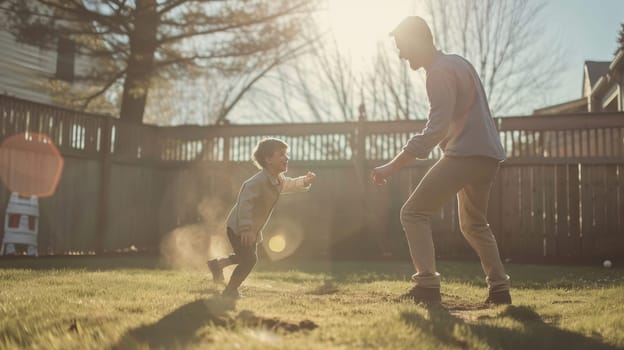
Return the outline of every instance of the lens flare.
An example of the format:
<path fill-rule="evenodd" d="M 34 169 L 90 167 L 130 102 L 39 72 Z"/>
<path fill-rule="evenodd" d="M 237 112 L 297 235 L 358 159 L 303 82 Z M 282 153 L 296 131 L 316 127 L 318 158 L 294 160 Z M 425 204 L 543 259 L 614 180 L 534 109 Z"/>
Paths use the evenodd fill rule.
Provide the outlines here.
<path fill-rule="evenodd" d="M 284 236 L 280 234 L 279 234 L 270 238 L 269 242 L 268 243 L 269 248 L 271 251 L 276 253 L 280 253 L 284 251 L 286 247 L 286 241 Z"/>
<path fill-rule="evenodd" d="M 299 249 L 303 239 L 301 228 L 296 222 L 291 222 L 287 220 L 281 220 L 271 231 L 266 233 L 265 238 L 262 245 L 269 258 L 273 261 L 280 260 L 288 257 L 295 253 Z"/>
<path fill-rule="evenodd" d="M 16 192 L 23 196 L 47 197 L 54 194 L 59 183 L 63 168 L 64 159 L 50 137 L 44 134 L 34 133 L 23 133 L 11 136 L 5 139 L 0 146 L 0 178 L 12 192 Z"/>

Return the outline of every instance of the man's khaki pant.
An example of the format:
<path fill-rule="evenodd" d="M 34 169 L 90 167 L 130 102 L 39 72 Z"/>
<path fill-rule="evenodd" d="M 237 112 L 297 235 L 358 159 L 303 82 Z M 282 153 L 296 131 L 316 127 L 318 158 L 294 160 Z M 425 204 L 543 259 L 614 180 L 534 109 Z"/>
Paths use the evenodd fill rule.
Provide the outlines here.
<path fill-rule="evenodd" d="M 412 259 L 416 272 L 412 277 L 416 284 L 423 287 L 440 287 L 440 276 L 436 269 L 435 254 L 430 219 L 453 195 L 457 194 L 460 227 L 463 235 L 479 256 L 490 292 L 509 290 L 510 280 L 506 274 L 500 258 L 496 241 L 488 224 L 486 215 L 490 189 L 499 167 L 498 160 L 486 157 L 456 157 L 444 156 L 427 173 L 401 209 L 401 222 L 407 238 Z"/>

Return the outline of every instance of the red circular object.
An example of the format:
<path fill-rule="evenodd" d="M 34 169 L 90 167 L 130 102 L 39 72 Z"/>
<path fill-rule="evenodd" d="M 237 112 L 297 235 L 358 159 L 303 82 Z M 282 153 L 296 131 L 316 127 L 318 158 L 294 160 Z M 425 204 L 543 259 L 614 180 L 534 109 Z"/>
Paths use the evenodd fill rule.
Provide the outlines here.
<path fill-rule="evenodd" d="M 35 133 L 22 133 L 10 137 L 4 140 L 0 146 L 0 176 L 11 192 L 16 192 L 23 196 L 30 196 L 45 197 L 53 195 L 58 185 L 63 168 L 64 160 L 58 149 L 48 135 Z"/>

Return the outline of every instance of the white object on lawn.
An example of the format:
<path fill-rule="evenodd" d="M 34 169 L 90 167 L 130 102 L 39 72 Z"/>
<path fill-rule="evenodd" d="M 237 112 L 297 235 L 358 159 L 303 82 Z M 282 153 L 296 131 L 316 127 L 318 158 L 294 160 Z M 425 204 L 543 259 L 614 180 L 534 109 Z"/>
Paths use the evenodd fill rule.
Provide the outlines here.
<path fill-rule="evenodd" d="M 37 240 L 39 224 L 39 206 L 38 197 L 34 196 L 28 197 L 20 197 L 17 192 L 12 192 L 5 213 L 4 232 L 2 242 L 0 245 L 0 255 L 15 253 L 15 244 L 19 244 L 28 245 L 27 254 L 31 256 L 37 256 Z"/>

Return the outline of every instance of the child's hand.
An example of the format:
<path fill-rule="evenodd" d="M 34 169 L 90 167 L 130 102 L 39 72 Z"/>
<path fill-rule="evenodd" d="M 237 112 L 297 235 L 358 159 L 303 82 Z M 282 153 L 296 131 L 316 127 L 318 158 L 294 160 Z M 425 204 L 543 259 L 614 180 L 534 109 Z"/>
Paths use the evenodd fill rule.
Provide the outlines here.
<path fill-rule="evenodd" d="M 241 244 L 244 246 L 249 246 L 253 245 L 256 241 L 256 235 L 251 231 L 247 231 L 242 233 L 241 234 Z"/>
<path fill-rule="evenodd" d="M 312 172 L 309 171 L 305 176 L 304 179 L 304 185 L 307 186 L 311 184 L 316 176 L 316 174 Z"/>

